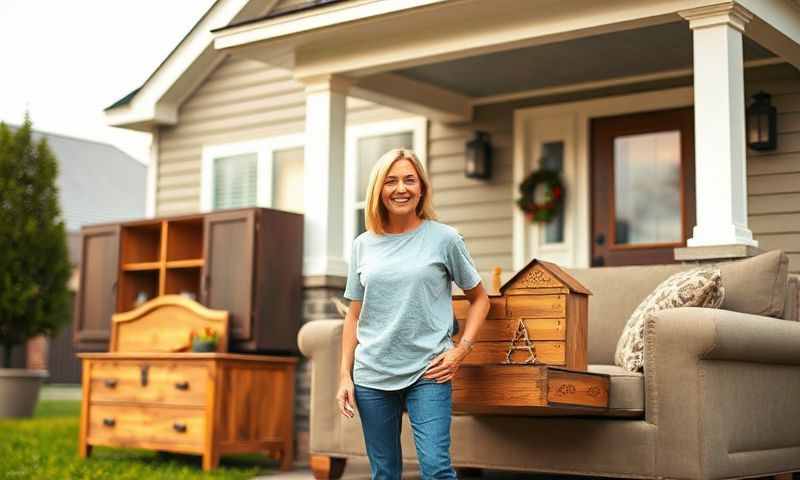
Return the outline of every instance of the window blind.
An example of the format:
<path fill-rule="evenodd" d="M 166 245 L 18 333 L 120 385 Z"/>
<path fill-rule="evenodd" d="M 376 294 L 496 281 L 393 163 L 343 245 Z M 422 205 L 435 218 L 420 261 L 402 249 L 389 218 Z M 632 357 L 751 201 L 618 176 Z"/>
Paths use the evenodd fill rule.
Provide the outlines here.
<path fill-rule="evenodd" d="M 254 206 L 257 204 L 257 187 L 258 156 L 255 152 L 218 158 L 214 159 L 214 180 L 213 209 L 219 209 L 234 208 Z"/>

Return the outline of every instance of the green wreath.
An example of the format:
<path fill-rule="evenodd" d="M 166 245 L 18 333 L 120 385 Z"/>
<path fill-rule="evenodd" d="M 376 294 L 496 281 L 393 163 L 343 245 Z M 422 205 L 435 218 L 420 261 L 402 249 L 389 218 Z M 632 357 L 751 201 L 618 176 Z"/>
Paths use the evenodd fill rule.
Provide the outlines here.
<path fill-rule="evenodd" d="M 562 183 L 558 172 L 547 169 L 541 169 L 531 173 L 519 186 L 521 197 L 517 200 L 517 204 L 525 214 L 526 218 L 530 221 L 535 222 L 541 222 L 545 223 L 550 221 L 557 216 L 563 207 L 564 199 L 564 187 Z M 540 184 L 544 184 L 545 189 L 545 201 L 542 203 L 536 203 L 535 198 L 536 191 Z"/>

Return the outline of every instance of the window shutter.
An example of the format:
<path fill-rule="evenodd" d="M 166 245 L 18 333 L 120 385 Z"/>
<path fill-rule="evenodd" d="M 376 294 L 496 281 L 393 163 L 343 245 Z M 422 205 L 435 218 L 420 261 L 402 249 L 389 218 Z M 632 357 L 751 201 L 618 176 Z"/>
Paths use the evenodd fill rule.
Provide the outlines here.
<path fill-rule="evenodd" d="M 245 154 L 216 158 L 214 162 L 214 180 L 213 209 L 219 209 L 234 208 L 255 206 L 257 202 L 257 184 L 258 156 L 255 152 Z"/>

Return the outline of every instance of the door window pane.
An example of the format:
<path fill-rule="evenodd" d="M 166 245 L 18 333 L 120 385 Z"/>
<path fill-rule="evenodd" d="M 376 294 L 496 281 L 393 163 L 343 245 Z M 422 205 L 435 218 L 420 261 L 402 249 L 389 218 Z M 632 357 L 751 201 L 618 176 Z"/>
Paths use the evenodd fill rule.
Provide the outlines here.
<path fill-rule="evenodd" d="M 390 134 L 360 138 L 357 143 L 358 167 L 358 195 L 357 202 L 363 201 L 371 172 L 373 167 L 379 158 L 390 149 L 399 148 L 412 148 L 413 144 L 413 132 L 401 132 Z"/>
<path fill-rule="evenodd" d="M 542 155 L 540 163 L 540 167 L 546 169 L 553 170 L 563 174 L 564 146 L 563 141 L 549 142 L 542 144 L 541 151 Z M 564 212 L 563 209 L 560 213 L 544 226 L 544 243 L 560 243 L 564 241 Z M 536 198 L 537 202 L 544 201 L 544 198 Z M 543 192 L 543 188 L 538 190 Z"/>
<path fill-rule="evenodd" d="M 300 213 L 304 212 L 304 147 L 298 147 L 284 150 L 277 150 L 273 152 L 273 208 Z"/>
<path fill-rule="evenodd" d="M 679 130 L 618 137 L 614 139 L 614 205 L 616 217 L 615 231 L 617 244 L 666 243 L 680 242 L 682 238 L 681 217 L 681 142 Z"/>
<path fill-rule="evenodd" d="M 258 156 L 255 152 L 218 158 L 214 159 L 214 178 L 213 209 L 221 209 L 255 206 L 257 202 L 257 178 Z"/>

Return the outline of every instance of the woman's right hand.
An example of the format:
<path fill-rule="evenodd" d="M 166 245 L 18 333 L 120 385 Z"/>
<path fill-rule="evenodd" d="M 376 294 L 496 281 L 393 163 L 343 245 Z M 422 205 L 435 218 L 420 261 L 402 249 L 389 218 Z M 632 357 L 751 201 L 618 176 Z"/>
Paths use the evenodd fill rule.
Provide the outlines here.
<path fill-rule="evenodd" d="M 339 388 L 336 397 L 341 414 L 346 417 L 353 418 L 355 413 L 354 385 L 352 379 L 348 376 L 341 378 Z"/>

